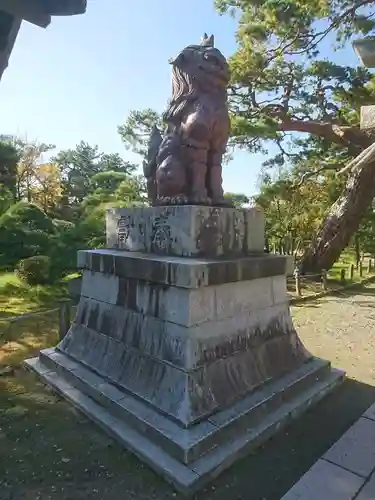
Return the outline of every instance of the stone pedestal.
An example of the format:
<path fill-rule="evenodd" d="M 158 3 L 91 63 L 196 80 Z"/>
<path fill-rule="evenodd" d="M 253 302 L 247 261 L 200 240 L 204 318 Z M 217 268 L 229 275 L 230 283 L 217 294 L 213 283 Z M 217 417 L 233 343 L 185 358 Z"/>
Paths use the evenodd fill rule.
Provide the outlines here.
<path fill-rule="evenodd" d="M 83 271 L 82 291 L 76 317 L 67 335 L 56 348 L 42 351 L 39 357 L 26 362 L 48 383 L 185 493 L 194 491 L 328 392 L 342 379 L 342 374 L 332 370 L 329 363 L 312 357 L 303 346 L 293 326 L 286 290 L 287 258 L 264 253 L 264 218 L 259 208 L 243 211 L 222 208 L 180 206 L 114 210 L 107 217 L 107 250 L 79 251 L 78 264 Z"/>
<path fill-rule="evenodd" d="M 361 130 L 373 130 L 375 127 L 375 106 L 373 105 L 370 105 L 366 106 L 361 106 L 360 125 Z"/>

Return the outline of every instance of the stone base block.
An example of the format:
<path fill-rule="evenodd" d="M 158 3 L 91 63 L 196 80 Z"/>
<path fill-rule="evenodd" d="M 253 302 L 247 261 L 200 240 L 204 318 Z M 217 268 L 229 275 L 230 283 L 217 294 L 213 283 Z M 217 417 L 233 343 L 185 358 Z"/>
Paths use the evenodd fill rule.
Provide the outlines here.
<path fill-rule="evenodd" d="M 371 130 L 375 128 L 375 106 L 373 105 L 369 105 L 367 106 L 361 106 L 360 122 L 360 126 L 361 130 Z"/>
<path fill-rule="evenodd" d="M 107 244 L 108 248 L 173 256 L 196 257 L 241 256 L 256 252 L 264 253 L 264 214 L 261 208 L 257 207 L 240 210 L 232 208 L 221 208 L 205 206 L 168 206 L 112 209 L 108 211 L 106 222 Z"/>
<path fill-rule="evenodd" d="M 192 289 L 242 281 L 246 281 L 286 274 L 291 271 L 290 259 L 286 256 L 268 254 L 238 258 L 207 259 L 203 258 L 196 259 L 170 256 L 163 256 L 138 252 L 129 252 L 113 250 L 100 249 L 96 250 L 83 250 L 78 252 L 77 266 L 81 269 L 101 273 L 110 276 L 114 276 L 118 279 L 135 279 L 163 285 Z"/>
<path fill-rule="evenodd" d="M 26 361 L 26 366 L 36 372 L 46 384 L 59 393 L 157 472 L 161 474 L 179 490 L 188 495 L 202 487 L 241 457 L 245 455 L 324 396 L 343 380 L 343 373 L 331 369 L 330 363 L 314 358 L 287 375 L 268 384 L 229 407 L 217 412 L 200 422 L 185 429 L 169 418 L 157 412 L 145 403 L 112 385 L 108 381 L 69 357 L 53 349 L 41 351 L 40 356 Z"/>
<path fill-rule="evenodd" d="M 185 427 L 190 427 L 222 408 L 229 406 L 264 384 L 296 369 L 311 357 L 302 344 L 294 328 L 289 309 L 285 275 L 285 258 L 260 256 L 226 260 L 216 259 L 174 258 L 128 252 L 107 250 L 80 253 L 84 270 L 80 301 L 75 319 L 68 333 L 55 349 L 103 377 L 122 390 L 132 394 Z M 160 265 L 168 283 L 162 282 L 162 276 L 152 271 L 147 280 L 145 273 L 148 263 L 155 272 L 154 265 Z M 189 276 L 190 285 L 176 278 Z M 242 269 L 241 280 L 235 281 L 238 269 Z M 178 268 L 174 270 L 169 259 L 176 260 Z M 225 279 L 235 271 L 232 281 Z M 218 269 L 222 269 L 221 280 Z"/>

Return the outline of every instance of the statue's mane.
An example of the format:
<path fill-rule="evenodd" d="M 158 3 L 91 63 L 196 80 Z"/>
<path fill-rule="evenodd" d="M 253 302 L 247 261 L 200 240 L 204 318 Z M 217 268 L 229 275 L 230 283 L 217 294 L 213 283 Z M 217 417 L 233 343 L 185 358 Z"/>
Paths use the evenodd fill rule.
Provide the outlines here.
<path fill-rule="evenodd" d="M 184 112 L 189 103 L 197 99 L 199 91 L 196 79 L 186 73 L 176 66 L 173 66 L 172 73 L 172 95 L 167 108 L 163 116 L 165 122 L 172 121 L 172 122 L 181 116 Z"/>
<path fill-rule="evenodd" d="M 178 124 L 189 107 L 193 105 L 193 102 L 198 100 L 201 93 L 208 94 L 214 93 L 216 100 L 221 94 L 225 102 L 227 99 L 226 81 L 227 71 L 227 64 L 225 58 L 218 50 L 214 48 L 214 35 L 208 36 L 205 32 L 200 45 L 189 45 L 183 49 L 174 61 L 171 61 L 172 65 L 172 95 L 165 112 L 163 116 L 165 122 L 169 122 Z"/>

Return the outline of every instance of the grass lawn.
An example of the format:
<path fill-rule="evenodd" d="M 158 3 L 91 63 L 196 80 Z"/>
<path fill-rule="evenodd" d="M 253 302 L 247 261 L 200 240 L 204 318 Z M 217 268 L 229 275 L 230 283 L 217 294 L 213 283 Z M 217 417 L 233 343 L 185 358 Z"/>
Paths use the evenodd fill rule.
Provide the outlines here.
<path fill-rule="evenodd" d="M 18 278 L 15 273 L 10 272 L 0 274 L 0 319 L 7 318 L 24 314 L 52 308 L 56 305 L 57 300 L 66 296 L 67 292 L 66 279 L 60 281 L 53 285 L 42 285 L 30 286 Z"/>
<path fill-rule="evenodd" d="M 58 339 L 58 316 L 57 312 L 53 312 L 35 316 L 29 318 L 12 322 L 5 320 L 0 322 L 0 372 L 2 366 L 19 367 L 22 361 L 28 357 L 36 356 L 41 349 L 47 346 L 52 346 L 56 344 Z"/>
<path fill-rule="evenodd" d="M 355 264 L 353 256 L 349 254 L 344 254 L 340 259 L 340 261 L 334 264 L 327 274 L 327 290 L 333 290 L 338 289 L 344 285 L 348 285 L 358 283 L 363 280 L 375 276 L 375 262 L 372 258 L 372 269 L 370 273 L 368 271 L 368 266 L 369 258 L 365 258 L 362 265 L 362 277 L 360 276 L 359 271 L 355 266 L 354 269 L 353 279 L 349 279 L 349 268 L 351 264 Z M 323 291 L 320 277 L 318 276 L 315 278 L 309 278 L 301 277 L 301 290 L 302 296 L 309 296 L 319 293 Z M 293 277 L 288 277 L 287 282 L 288 293 L 293 297 L 297 297 L 296 291 L 295 278 Z M 341 282 L 341 270 L 345 269 L 345 281 Z"/>

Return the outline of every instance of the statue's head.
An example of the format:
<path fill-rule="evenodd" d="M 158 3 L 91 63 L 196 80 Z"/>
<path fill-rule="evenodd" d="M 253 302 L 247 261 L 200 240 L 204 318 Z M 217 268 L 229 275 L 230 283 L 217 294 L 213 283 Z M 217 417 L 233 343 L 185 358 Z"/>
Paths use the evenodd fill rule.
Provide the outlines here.
<path fill-rule="evenodd" d="M 218 49 L 214 47 L 214 38 L 212 34 L 209 38 L 205 33 L 202 39 L 200 45 L 190 45 L 186 47 L 178 54 L 176 58 L 171 61 L 172 66 L 196 81 L 198 85 L 214 87 L 215 88 L 226 88 L 229 82 L 230 74 L 228 64 L 225 57 Z"/>
<path fill-rule="evenodd" d="M 229 67 L 226 59 L 220 51 L 214 47 L 214 38 L 212 34 L 209 38 L 206 33 L 202 39 L 200 45 L 190 45 L 184 48 L 175 58 L 170 61 L 173 67 L 172 74 L 172 97 L 163 119 L 167 121 L 171 120 L 173 121 L 178 120 L 181 114 L 189 107 L 189 103 L 198 98 L 201 92 L 218 93 L 225 102 L 226 100 L 226 90 L 230 77 Z"/>

